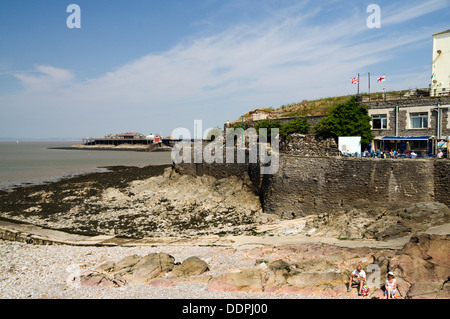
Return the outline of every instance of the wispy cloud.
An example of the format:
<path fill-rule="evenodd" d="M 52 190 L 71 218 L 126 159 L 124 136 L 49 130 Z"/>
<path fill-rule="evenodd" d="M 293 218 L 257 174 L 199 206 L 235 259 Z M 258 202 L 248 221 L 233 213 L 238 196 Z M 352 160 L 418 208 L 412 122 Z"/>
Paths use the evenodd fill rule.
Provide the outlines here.
<path fill-rule="evenodd" d="M 49 66 L 36 66 L 36 73 L 15 74 L 27 90 L 27 96 L 14 94 L 3 98 L 3 105 L 15 104 L 17 108 L 29 108 L 31 104 L 43 114 L 52 105 L 59 105 L 65 109 L 64 115 L 83 123 L 87 109 L 91 118 L 105 119 L 111 127 L 117 128 L 127 124 L 132 130 L 150 126 L 148 118 L 157 126 L 179 125 L 194 118 L 210 119 L 209 126 L 231 119 L 257 106 L 277 106 L 302 99 L 354 93 L 349 79 L 361 70 L 365 70 L 372 65 L 391 59 L 396 50 L 430 36 L 428 31 L 406 30 L 400 39 L 395 35 L 384 34 L 373 32 L 366 27 L 366 12 L 354 10 L 340 16 L 318 23 L 322 10 L 299 5 L 273 12 L 270 17 L 262 21 L 235 25 L 213 35 L 199 37 L 182 43 L 165 52 L 153 53 L 119 67 L 99 77 L 82 82 L 75 82 L 75 74 L 71 71 Z M 426 11 L 437 10 L 442 7 L 442 1 L 433 0 L 426 3 L 432 7 L 424 9 L 418 2 L 408 10 L 398 9 L 393 11 L 382 21 L 385 25 L 411 20 Z M 105 118 L 109 114 L 119 114 L 121 116 Z M 167 120 L 168 115 L 175 115 Z"/>
<path fill-rule="evenodd" d="M 292 91 L 307 90 L 309 94 L 320 95 L 319 91 L 311 91 L 311 87 L 316 87 L 319 80 L 323 86 L 341 81 L 360 68 L 388 59 L 392 50 L 430 36 L 426 31 L 411 37 L 406 36 L 401 39 L 385 37 L 373 38 L 365 41 L 361 34 L 367 31 L 363 18 L 356 16 L 344 20 L 332 21 L 324 25 L 310 24 L 320 11 L 309 11 L 303 15 L 299 13 L 279 15 L 270 20 L 254 25 L 242 25 L 230 28 L 216 35 L 197 39 L 187 44 L 179 45 L 168 51 L 158 54 L 151 54 L 121 67 L 115 71 L 90 81 L 90 85 L 101 91 L 113 91 L 113 95 L 125 96 L 130 99 L 169 100 L 178 106 L 181 101 L 192 102 L 214 97 L 229 96 L 234 94 L 237 98 L 246 94 L 267 95 L 271 93 L 279 98 L 283 93 L 293 97 Z M 347 21 L 361 21 L 358 28 Z"/>
<path fill-rule="evenodd" d="M 383 18 L 382 20 L 383 26 L 386 26 L 398 24 L 426 15 L 439 10 L 446 9 L 450 9 L 450 0 L 430 0 L 426 1 L 417 1 L 413 2 L 411 1 L 402 6 L 396 5 L 391 5 L 383 9 Z"/>
<path fill-rule="evenodd" d="M 23 86 L 29 91 L 35 91 L 40 92 L 58 88 L 64 85 L 68 85 L 75 77 L 73 73 L 68 70 L 57 68 L 52 66 L 36 65 L 34 73 L 26 72 L 13 72 L 13 76 L 20 80 Z"/>

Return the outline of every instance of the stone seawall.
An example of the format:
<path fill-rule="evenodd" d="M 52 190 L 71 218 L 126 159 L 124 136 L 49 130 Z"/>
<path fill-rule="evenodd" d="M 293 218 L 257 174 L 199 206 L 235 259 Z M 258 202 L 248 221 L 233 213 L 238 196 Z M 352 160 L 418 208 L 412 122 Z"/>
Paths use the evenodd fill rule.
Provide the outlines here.
<path fill-rule="evenodd" d="M 398 208 L 416 202 L 440 201 L 448 205 L 449 167 L 448 161 L 418 160 L 393 160 L 342 158 L 307 158 L 291 156 L 280 156 L 280 168 L 277 174 L 264 176 L 261 192 L 264 211 L 288 218 L 303 216 L 339 209 L 384 207 L 389 208 Z"/>
<path fill-rule="evenodd" d="M 177 165 L 181 173 L 199 176 L 208 175 L 218 178 L 233 176 L 241 178 L 250 178 L 256 193 L 260 195 L 264 213 L 275 214 L 283 218 L 299 217 L 326 212 L 356 208 L 361 209 L 370 209 L 385 208 L 396 209 L 420 202 L 439 202 L 450 206 L 450 198 L 448 190 L 450 186 L 450 161 L 446 160 L 398 159 L 393 160 L 389 159 L 346 158 L 330 157 L 304 157 L 292 155 L 280 155 L 279 171 L 273 175 L 260 175 L 258 164 L 183 164 Z"/>
<path fill-rule="evenodd" d="M 223 155 L 223 163 L 213 163 L 209 164 L 204 162 L 202 163 L 195 163 L 192 152 L 191 163 L 184 163 L 175 164 L 174 169 L 179 173 L 194 176 L 202 176 L 204 175 L 211 176 L 217 179 L 227 178 L 233 176 L 235 176 L 242 180 L 249 180 L 248 184 L 252 187 L 255 194 L 259 194 L 261 187 L 261 179 L 259 163 L 249 163 L 248 151 L 245 151 L 245 163 L 238 163 L 236 149 L 233 150 L 234 154 L 234 159 L 233 163 L 227 163 L 226 158 L 226 154 L 227 150 L 225 148 Z"/>
<path fill-rule="evenodd" d="M 435 197 L 435 201 L 442 203 L 450 207 L 450 161 L 448 160 L 438 160 L 434 162 L 434 177 Z"/>

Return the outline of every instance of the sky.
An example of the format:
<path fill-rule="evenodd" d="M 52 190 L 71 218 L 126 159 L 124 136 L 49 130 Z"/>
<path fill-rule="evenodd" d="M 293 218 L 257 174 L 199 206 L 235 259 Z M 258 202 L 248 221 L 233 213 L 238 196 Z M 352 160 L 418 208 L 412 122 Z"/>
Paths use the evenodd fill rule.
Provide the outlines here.
<path fill-rule="evenodd" d="M 127 0 L 1 0 L 0 5 L 0 138 L 77 139 L 124 132 L 157 133 L 168 137 L 175 128 L 186 128 L 194 133 L 194 120 L 202 120 L 202 131 L 223 125 L 227 120 L 234 121 L 248 111 L 262 107 L 277 107 L 306 100 L 356 93 L 356 86 L 351 84 L 351 78 L 360 73 L 360 91 L 368 92 L 368 73 L 371 73 L 371 92 L 429 87 L 431 75 L 432 35 L 450 28 L 450 0 L 345 0 L 310 1 L 306 0 Z M 66 10 L 71 3 L 80 7 L 79 20 L 72 20 L 74 11 Z M 375 12 L 367 9 L 372 3 L 379 7 L 379 20 L 373 20 Z M 69 28 L 67 20 L 74 21 L 80 21 L 80 28 Z M 381 84 L 375 80 L 384 74 L 387 80 Z M 379 28 L 367 21 L 380 21 Z"/>

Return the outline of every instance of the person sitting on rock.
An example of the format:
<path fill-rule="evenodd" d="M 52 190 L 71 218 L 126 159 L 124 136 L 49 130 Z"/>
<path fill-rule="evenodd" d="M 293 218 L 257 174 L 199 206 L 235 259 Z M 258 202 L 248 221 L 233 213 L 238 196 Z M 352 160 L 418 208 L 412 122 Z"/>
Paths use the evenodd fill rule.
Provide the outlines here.
<path fill-rule="evenodd" d="M 350 293 L 353 282 L 356 284 L 359 284 L 358 295 L 361 295 L 361 290 L 363 286 L 366 279 L 366 274 L 364 270 L 363 271 L 361 265 L 358 265 L 356 269 L 350 274 L 350 281 L 348 287 L 348 293 L 349 291 Z"/>
<path fill-rule="evenodd" d="M 395 298 L 395 296 L 397 288 L 397 283 L 393 273 L 391 272 L 389 272 L 387 276 L 385 286 L 385 290 L 384 295 L 385 293 L 385 298 L 383 299 L 391 299 Z"/>

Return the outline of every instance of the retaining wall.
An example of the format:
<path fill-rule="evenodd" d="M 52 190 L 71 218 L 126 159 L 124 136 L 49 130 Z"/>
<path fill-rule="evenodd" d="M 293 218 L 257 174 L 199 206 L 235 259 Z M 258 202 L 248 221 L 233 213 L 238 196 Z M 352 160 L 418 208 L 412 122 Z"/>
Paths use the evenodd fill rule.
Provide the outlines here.
<path fill-rule="evenodd" d="M 253 164 L 180 164 L 182 172 L 200 176 L 205 174 L 220 178 L 233 175 L 243 178 L 247 173 L 252 181 L 256 191 L 260 196 L 264 211 L 285 218 L 291 218 L 340 209 L 362 208 L 373 209 L 384 207 L 395 209 L 407 206 L 412 203 L 435 201 L 443 203 L 450 207 L 450 176 L 450 160 L 422 159 L 382 159 L 327 157 L 303 157 L 292 155 L 280 155 L 278 173 L 271 175 L 259 175 L 259 165 Z"/>
<path fill-rule="evenodd" d="M 280 156 L 280 169 L 276 174 L 264 176 L 261 189 L 261 194 L 264 211 L 285 217 L 290 218 L 339 209 L 388 207 L 393 208 L 399 208 L 414 202 L 437 201 L 449 205 L 448 192 L 450 181 L 448 176 L 450 167 L 448 160 L 394 159 L 340 158 L 307 158 L 291 156 Z"/>

